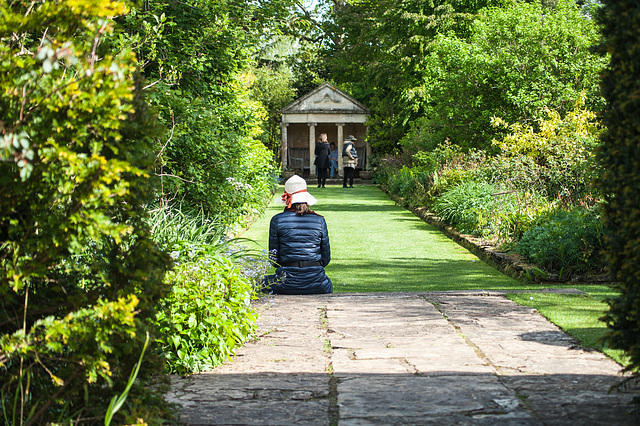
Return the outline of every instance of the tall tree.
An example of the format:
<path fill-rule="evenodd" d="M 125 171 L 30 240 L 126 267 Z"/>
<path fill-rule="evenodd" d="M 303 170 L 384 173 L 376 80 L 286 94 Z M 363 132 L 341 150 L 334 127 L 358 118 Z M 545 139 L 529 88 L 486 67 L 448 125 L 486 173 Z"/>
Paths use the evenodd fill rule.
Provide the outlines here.
<path fill-rule="evenodd" d="M 402 0 L 364 0 L 355 2 L 336 2 L 327 28 L 332 32 L 326 58 L 330 66 L 332 78 L 348 90 L 372 110 L 369 131 L 369 140 L 380 150 L 392 150 L 406 132 L 410 123 L 423 114 L 427 102 L 422 85 L 427 69 L 431 43 L 438 34 L 456 34 L 464 38 L 469 33 L 469 24 L 482 7 L 510 2 L 499 0 Z"/>
<path fill-rule="evenodd" d="M 601 38 L 593 19 L 587 19 L 573 0 L 558 0 L 553 8 L 547 8 L 538 3 L 517 3 L 511 6 L 482 9 L 469 28 L 469 35 L 465 38 L 449 35 L 440 35 L 433 40 L 420 87 L 426 101 L 423 117 L 416 124 L 423 138 L 423 149 L 428 149 L 447 139 L 461 146 L 488 149 L 492 139 L 497 136 L 497 129 L 490 125 L 493 116 L 535 127 L 538 121 L 545 118 L 548 110 L 554 110 L 563 115 L 572 110 L 577 101 L 585 95 L 587 108 L 598 112 L 603 106 L 599 88 L 599 74 L 607 60 L 590 50 Z"/>
<path fill-rule="evenodd" d="M 271 187 L 272 156 L 258 140 L 265 111 L 250 96 L 250 82 L 246 80 L 246 72 L 253 63 L 260 37 L 269 24 L 269 18 L 283 7 L 283 2 L 232 0 L 203 2 L 192 0 L 180 2 L 150 0 L 120 19 L 127 32 L 118 40 L 121 47 L 132 46 L 141 65 L 150 93 L 149 100 L 166 132 L 164 137 L 156 139 L 156 173 L 162 180 L 162 200 L 175 200 L 201 208 L 227 226 L 244 217 L 269 194 Z"/>

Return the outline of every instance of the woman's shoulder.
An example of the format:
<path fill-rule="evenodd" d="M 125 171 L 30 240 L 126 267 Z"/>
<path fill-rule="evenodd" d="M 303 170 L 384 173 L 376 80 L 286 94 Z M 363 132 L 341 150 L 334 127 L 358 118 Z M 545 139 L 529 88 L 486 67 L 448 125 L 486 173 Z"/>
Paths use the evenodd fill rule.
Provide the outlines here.
<path fill-rule="evenodd" d="M 271 220 L 276 223 L 283 226 L 302 226 L 319 223 L 325 222 L 325 217 L 315 211 L 311 211 L 304 215 L 298 215 L 292 211 L 286 211 L 277 214 L 273 216 Z"/>
<path fill-rule="evenodd" d="M 295 216 L 295 212 L 289 211 L 290 210 L 286 210 L 284 211 L 276 214 L 271 218 L 271 222 L 278 222 L 284 219 L 293 215 Z"/>
<path fill-rule="evenodd" d="M 294 211 L 291 209 L 287 209 L 283 211 L 274 215 L 272 218 L 273 219 L 278 219 L 286 217 L 293 215 L 295 215 L 295 211 Z"/>

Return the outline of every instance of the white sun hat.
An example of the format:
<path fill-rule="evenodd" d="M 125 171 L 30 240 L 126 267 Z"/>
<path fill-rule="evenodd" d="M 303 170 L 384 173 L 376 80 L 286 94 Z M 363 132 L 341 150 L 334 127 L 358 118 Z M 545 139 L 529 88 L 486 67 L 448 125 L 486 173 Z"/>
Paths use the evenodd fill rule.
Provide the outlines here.
<path fill-rule="evenodd" d="M 317 199 L 307 192 L 307 184 L 305 180 L 298 175 L 294 175 L 285 182 L 285 186 L 284 193 L 279 201 L 280 203 L 289 207 L 293 204 L 298 203 L 306 203 L 310 206 L 314 205 L 317 201 Z"/>

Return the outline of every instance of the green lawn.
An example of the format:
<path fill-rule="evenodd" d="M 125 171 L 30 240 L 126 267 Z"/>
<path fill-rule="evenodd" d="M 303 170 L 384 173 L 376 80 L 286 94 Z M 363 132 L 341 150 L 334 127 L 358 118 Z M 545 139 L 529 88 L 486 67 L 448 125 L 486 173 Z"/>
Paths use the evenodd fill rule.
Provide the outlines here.
<path fill-rule="evenodd" d="M 333 283 L 335 292 L 424 291 L 478 289 L 522 289 L 527 287 L 493 269 L 468 251 L 445 236 L 432 226 L 424 222 L 407 210 L 397 205 L 375 186 L 357 186 L 352 189 L 344 189 L 340 186 L 331 186 L 324 189 L 310 187 L 309 192 L 319 200 L 313 209 L 325 217 L 328 226 L 331 246 L 332 260 L 326 271 Z M 267 249 L 268 227 L 270 217 L 284 209 L 273 200 L 265 217 L 255 222 L 243 236 L 257 241 L 261 248 Z"/>
<path fill-rule="evenodd" d="M 464 290 L 538 290 L 540 285 L 521 283 L 499 272 L 407 210 L 395 204 L 378 187 L 361 185 L 351 189 L 344 189 L 340 186 L 332 186 L 322 189 L 310 186 L 308 191 L 319 200 L 313 209 L 325 217 L 328 225 L 333 260 L 325 270 L 333 283 L 335 292 L 435 291 Z M 537 309 L 553 322 L 578 339 L 585 346 L 602 350 L 620 363 L 624 363 L 623 353 L 602 347 L 600 340 L 606 331 L 605 325 L 598 321 L 607 308 L 603 298 L 614 296 L 614 290 L 604 285 L 572 286 L 586 292 L 585 296 L 534 293 L 510 294 L 509 298 L 517 302 Z M 269 219 L 284 208 L 274 200 L 282 194 L 281 187 L 265 214 L 242 236 L 256 241 L 261 249 L 267 249 Z M 545 283 L 544 288 L 553 287 Z"/>

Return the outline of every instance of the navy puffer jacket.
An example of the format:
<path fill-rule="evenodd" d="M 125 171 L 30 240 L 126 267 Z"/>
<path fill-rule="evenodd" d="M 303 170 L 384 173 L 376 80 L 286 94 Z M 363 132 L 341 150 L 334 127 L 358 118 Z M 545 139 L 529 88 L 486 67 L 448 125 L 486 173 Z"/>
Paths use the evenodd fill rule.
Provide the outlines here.
<path fill-rule="evenodd" d="M 270 224 L 269 237 L 269 249 L 272 259 L 280 265 L 298 261 L 313 262 L 321 262 L 323 266 L 279 266 L 274 277 L 269 277 L 271 288 L 274 292 L 284 294 L 307 294 L 332 293 L 332 282 L 326 275 L 323 267 L 328 265 L 331 259 L 328 231 L 324 217 L 314 213 L 303 215 L 296 215 L 294 211 L 287 210 L 272 217 Z M 274 278 L 278 282 L 273 282 Z"/>

